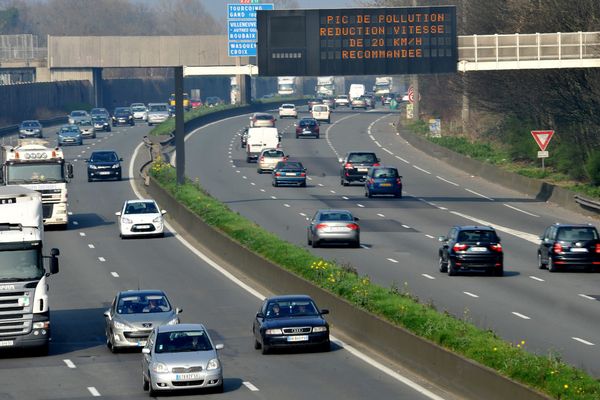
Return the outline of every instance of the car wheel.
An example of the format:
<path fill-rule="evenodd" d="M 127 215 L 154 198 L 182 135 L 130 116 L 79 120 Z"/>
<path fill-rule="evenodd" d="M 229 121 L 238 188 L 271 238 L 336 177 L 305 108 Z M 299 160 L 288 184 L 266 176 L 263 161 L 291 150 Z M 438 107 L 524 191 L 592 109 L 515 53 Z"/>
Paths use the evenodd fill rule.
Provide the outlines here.
<path fill-rule="evenodd" d="M 308 246 L 312 245 L 312 241 L 308 235 L 307 236 L 307 245 L 310 245 Z"/>
<path fill-rule="evenodd" d="M 328 340 L 327 342 L 323 343 L 320 347 L 320 351 L 325 352 L 329 352 L 331 348 L 330 341 Z"/>
<path fill-rule="evenodd" d="M 224 384 L 222 380 L 221 383 L 217 386 L 216 386 L 212 389 L 213 393 L 223 393 L 224 391 Z"/>
<path fill-rule="evenodd" d="M 299 139 L 299 135 L 296 135 L 296 139 Z"/>
<path fill-rule="evenodd" d="M 549 272 L 553 272 L 551 273 L 557 272 L 557 269 L 555 264 L 551 256 L 550 258 L 549 256 L 547 266 Z"/>
<path fill-rule="evenodd" d="M 455 267 L 455 263 L 451 260 L 448 261 L 447 272 L 448 276 L 456 276 L 457 272 L 456 268 Z"/>
<path fill-rule="evenodd" d="M 368 198 L 372 198 L 373 196 L 373 194 L 369 191 L 367 190 L 366 194 Z"/>
<path fill-rule="evenodd" d="M 493 271 L 493 275 L 498 277 L 502 277 L 504 274 L 504 270 L 502 265 L 501 267 L 497 268 L 496 267 Z"/>
<path fill-rule="evenodd" d="M 270 350 L 270 347 L 266 345 L 262 344 L 261 349 L 261 353 L 264 355 L 268 354 Z"/>
<path fill-rule="evenodd" d="M 320 139 L 320 135 L 316 135 L 316 139 Z"/>
<path fill-rule="evenodd" d="M 542 262 L 541 253 L 539 253 L 537 254 L 538 268 L 541 269 L 545 269 L 546 267 L 546 265 Z"/>
<path fill-rule="evenodd" d="M 119 350 L 117 346 L 115 346 L 112 342 L 112 338 L 110 341 L 110 345 L 109 350 L 110 348 L 111 353 L 115 354 L 118 353 Z"/>
<path fill-rule="evenodd" d="M 312 242 L 311 244 L 313 248 L 318 248 L 319 246 L 319 241 L 313 238 Z"/>
<path fill-rule="evenodd" d="M 257 173 L 260 174 L 264 173 L 263 172 L 261 169 L 257 169 Z"/>
<path fill-rule="evenodd" d="M 351 247 L 354 248 L 360 248 L 360 240 L 357 240 L 351 244 Z"/>
<path fill-rule="evenodd" d="M 142 386 L 143 391 L 148 391 L 149 389 L 149 383 L 146 379 L 144 375 L 142 374 L 143 385 Z"/>
<path fill-rule="evenodd" d="M 348 186 L 349 184 L 349 182 L 348 182 L 343 179 L 341 181 L 341 185 L 344 186 Z"/>
<path fill-rule="evenodd" d="M 88 177 L 88 182 L 92 182 L 92 179 Z"/>
<path fill-rule="evenodd" d="M 149 122 L 148 121 L 148 126 L 152 126 L 153 124 Z"/>
<path fill-rule="evenodd" d="M 149 372 L 149 381 L 148 383 L 149 387 L 148 391 L 149 397 L 156 397 L 157 393 L 156 394 L 156 390 L 154 390 L 152 385 L 151 376 Z"/>
<path fill-rule="evenodd" d="M 272 183 L 273 186 L 276 187 L 278 186 L 277 180 L 276 182 L 275 179 Z"/>
<path fill-rule="evenodd" d="M 262 347 L 260 342 L 255 338 L 254 341 L 254 349 L 258 350 Z"/>
<path fill-rule="evenodd" d="M 440 255 L 438 264 L 439 266 L 439 271 L 442 273 L 447 273 L 448 265 L 443 261 L 443 257 L 441 256 Z"/>
<path fill-rule="evenodd" d="M 301 183 L 300 186 L 301 187 L 306 187 L 306 181 L 305 181 Z"/>

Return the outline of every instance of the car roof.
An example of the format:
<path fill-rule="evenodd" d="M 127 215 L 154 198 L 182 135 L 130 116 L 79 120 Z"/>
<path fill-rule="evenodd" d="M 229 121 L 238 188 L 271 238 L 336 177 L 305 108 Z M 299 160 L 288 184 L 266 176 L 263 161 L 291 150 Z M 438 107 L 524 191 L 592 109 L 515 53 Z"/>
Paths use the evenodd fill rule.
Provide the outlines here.
<path fill-rule="evenodd" d="M 139 296 L 158 295 L 166 295 L 164 291 L 157 289 L 152 290 L 148 289 L 143 289 L 145 290 L 127 290 L 121 291 L 118 293 L 118 297 L 127 296 L 134 296 L 141 295 Z"/>
<path fill-rule="evenodd" d="M 299 294 L 295 295 L 283 295 L 273 296 L 265 299 L 265 301 L 274 301 L 295 300 L 313 300 L 309 295 Z"/>
<path fill-rule="evenodd" d="M 559 223 L 555 223 L 554 226 L 559 227 L 591 227 L 595 228 L 595 226 L 591 224 L 575 224 Z"/>
<path fill-rule="evenodd" d="M 41 123 L 37 120 L 24 120 L 20 123 L 22 124 L 29 123 L 27 124 L 34 123 L 40 124 Z"/>
<path fill-rule="evenodd" d="M 321 209 L 317 211 L 320 213 L 347 213 L 352 214 L 352 212 L 348 210 L 340 209 Z"/>
<path fill-rule="evenodd" d="M 455 226 L 457 229 L 462 230 L 484 230 L 495 231 L 495 229 L 493 227 L 489 226 L 469 225 L 464 225 L 466 226 Z"/>
<path fill-rule="evenodd" d="M 155 200 L 151 199 L 133 199 L 129 200 L 124 201 L 129 204 L 132 203 L 140 203 L 151 202 L 156 203 Z"/>
<path fill-rule="evenodd" d="M 295 105 L 290 103 L 285 103 L 281 105 L 282 107 L 289 106 L 295 107 Z"/>
<path fill-rule="evenodd" d="M 118 153 L 114 150 L 95 150 L 90 154 L 94 155 L 92 154 L 105 153 L 112 153 L 116 154 Z"/>
<path fill-rule="evenodd" d="M 157 327 L 157 332 L 161 333 L 168 332 L 188 331 L 190 330 L 207 331 L 203 324 L 199 324 L 185 323 L 186 324 L 166 325 L 162 325 Z"/>

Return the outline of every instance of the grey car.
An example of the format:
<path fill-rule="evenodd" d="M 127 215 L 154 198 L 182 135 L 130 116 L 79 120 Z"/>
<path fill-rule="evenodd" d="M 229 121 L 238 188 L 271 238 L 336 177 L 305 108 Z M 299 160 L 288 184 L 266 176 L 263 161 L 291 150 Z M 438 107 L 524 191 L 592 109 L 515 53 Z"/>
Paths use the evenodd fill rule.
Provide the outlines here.
<path fill-rule="evenodd" d="M 83 138 L 81 134 L 81 131 L 78 125 L 63 125 L 57 133 L 57 146 L 72 145 L 83 145 Z"/>
<path fill-rule="evenodd" d="M 148 106 L 147 116 L 147 120 L 148 126 L 152 126 L 154 124 L 159 124 L 165 121 L 170 117 L 168 104 L 164 103 L 149 103 Z"/>
<path fill-rule="evenodd" d="M 185 389 L 212 389 L 218 392 L 223 392 L 223 370 L 217 351 L 223 348 L 222 344 L 214 344 L 206 328 L 201 324 L 180 324 L 173 326 L 164 325 L 155 328 L 148 339 L 147 345 L 143 348 L 142 369 L 143 389 L 148 390 L 151 397 L 155 396 L 157 391 Z"/>
<path fill-rule="evenodd" d="M 96 132 L 94 128 L 94 126 L 91 120 L 82 120 L 77 124 L 79 127 L 81 131 L 81 135 L 85 138 L 96 138 Z"/>
<path fill-rule="evenodd" d="M 178 315 L 183 310 L 172 307 L 165 293 L 159 290 L 130 290 L 119 292 L 113 300 L 110 308 L 104 312 L 105 324 L 106 343 L 113 353 L 120 349 L 131 348 L 139 348 L 146 345 L 148 337 L 155 327 L 163 325 L 174 325 L 179 323 Z"/>
<path fill-rule="evenodd" d="M 71 124 L 77 124 L 85 120 L 91 120 L 91 117 L 86 110 L 74 110 L 69 114 L 68 119 L 68 123 Z"/>
<path fill-rule="evenodd" d="M 43 138 L 43 130 L 42 126 L 38 120 L 25 120 L 20 124 L 19 129 L 19 138 Z"/>
<path fill-rule="evenodd" d="M 344 210 L 335 210 L 327 209 L 317 211 L 311 220 L 310 224 L 307 228 L 307 241 L 314 249 L 324 243 L 346 243 L 355 248 L 360 247 L 360 226 L 356 223 L 359 219 L 353 216 L 350 211 Z"/>

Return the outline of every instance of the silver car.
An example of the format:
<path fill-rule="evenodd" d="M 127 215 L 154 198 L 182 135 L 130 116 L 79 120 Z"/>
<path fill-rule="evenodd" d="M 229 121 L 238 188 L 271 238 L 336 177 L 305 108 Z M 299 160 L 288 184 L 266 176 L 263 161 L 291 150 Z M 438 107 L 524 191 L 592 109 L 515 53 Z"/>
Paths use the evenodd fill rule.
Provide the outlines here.
<path fill-rule="evenodd" d="M 179 323 L 178 314 L 183 311 L 178 308 L 173 308 L 164 292 L 159 290 L 130 290 L 119 292 L 113 301 L 110 308 L 104 313 L 105 319 L 105 325 L 106 343 L 113 353 L 125 348 L 138 348 L 146 345 L 148 337 L 155 327 L 163 325 L 174 325 Z"/>
<path fill-rule="evenodd" d="M 43 138 L 43 130 L 42 126 L 38 120 L 25 120 L 20 124 L 19 129 L 19 138 Z"/>
<path fill-rule="evenodd" d="M 91 117 L 86 110 L 74 110 L 69 114 L 68 119 L 68 123 L 71 124 L 78 124 L 82 121 L 87 120 L 91 120 Z"/>
<path fill-rule="evenodd" d="M 260 175 L 265 171 L 272 171 L 278 162 L 287 160 L 287 156 L 281 150 L 270 148 L 262 150 L 262 151 L 258 158 L 257 163 L 257 171 Z"/>
<path fill-rule="evenodd" d="M 360 247 L 360 227 L 356 222 L 360 220 L 353 216 L 350 211 L 344 210 L 328 210 L 320 210 L 316 212 L 307 228 L 307 240 L 308 244 L 315 248 L 324 243 L 347 243 L 356 248 Z"/>
<path fill-rule="evenodd" d="M 149 103 L 148 106 L 147 116 L 147 120 L 148 126 L 152 126 L 154 124 L 159 124 L 165 121 L 170 117 L 168 104 L 164 103 Z"/>
<path fill-rule="evenodd" d="M 223 370 L 217 351 L 223 348 L 222 344 L 215 345 L 210 337 L 208 332 L 202 324 L 181 324 L 173 326 L 160 326 L 155 328 L 148 339 L 147 345 L 143 349 L 142 367 L 143 389 L 148 390 L 151 397 L 155 396 L 157 391 L 184 389 L 212 389 L 218 392 L 223 392 Z"/>
<path fill-rule="evenodd" d="M 85 138 L 96 138 L 96 132 L 93 125 L 91 120 L 82 120 L 77 124 L 79 127 L 81 131 L 81 135 Z"/>

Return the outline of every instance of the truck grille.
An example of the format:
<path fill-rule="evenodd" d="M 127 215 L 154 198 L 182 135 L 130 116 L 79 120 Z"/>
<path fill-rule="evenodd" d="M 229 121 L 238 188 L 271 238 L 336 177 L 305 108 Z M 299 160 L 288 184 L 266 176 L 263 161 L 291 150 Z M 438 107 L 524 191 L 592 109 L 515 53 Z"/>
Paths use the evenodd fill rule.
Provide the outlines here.
<path fill-rule="evenodd" d="M 47 189 L 43 190 L 38 190 L 39 194 L 40 192 L 42 196 L 42 203 L 59 203 L 61 199 L 61 193 L 60 189 Z"/>
<path fill-rule="evenodd" d="M 25 292 L 21 291 L 15 292 L 0 292 L 0 337 L 10 336 L 17 334 L 24 334 L 29 332 L 31 325 L 31 320 L 24 318 L 25 307 L 20 305 L 19 304 L 19 299 L 25 297 Z"/>

